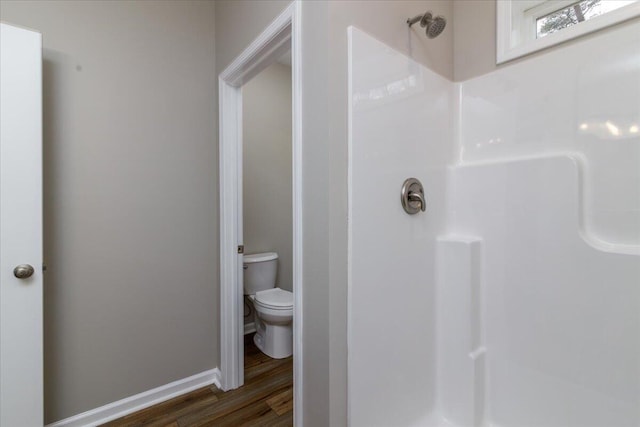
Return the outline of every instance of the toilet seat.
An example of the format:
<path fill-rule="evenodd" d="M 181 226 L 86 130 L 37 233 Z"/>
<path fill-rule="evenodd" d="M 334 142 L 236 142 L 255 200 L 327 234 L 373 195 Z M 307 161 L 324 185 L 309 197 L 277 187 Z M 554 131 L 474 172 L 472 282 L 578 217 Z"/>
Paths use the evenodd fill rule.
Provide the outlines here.
<path fill-rule="evenodd" d="M 253 297 L 254 302 L 261 306 L 274 310 L 290 310 L 293 306 L 293 293 L 276 287 L 274 288 L 262 291 L 256 292 L 254 299 Z"/>

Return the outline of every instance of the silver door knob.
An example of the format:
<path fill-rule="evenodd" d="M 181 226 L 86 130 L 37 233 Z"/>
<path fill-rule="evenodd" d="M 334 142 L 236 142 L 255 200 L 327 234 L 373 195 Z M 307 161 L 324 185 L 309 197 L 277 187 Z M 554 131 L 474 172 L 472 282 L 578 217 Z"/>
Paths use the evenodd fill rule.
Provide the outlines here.
<path fill-rule="evenodd" d="M 32 276 L 34 272 L 34 268 L 31 265 L 27 264 L 22 264 L 15 267 L 13 272 L 15 277 L 19 279 L 24 279 L 28 278 Z"/>

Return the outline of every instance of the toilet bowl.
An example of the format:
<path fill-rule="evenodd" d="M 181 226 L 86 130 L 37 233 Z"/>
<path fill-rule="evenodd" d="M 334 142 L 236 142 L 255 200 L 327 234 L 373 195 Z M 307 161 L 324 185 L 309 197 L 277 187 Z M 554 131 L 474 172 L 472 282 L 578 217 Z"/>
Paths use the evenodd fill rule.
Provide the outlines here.
<path fill-rule="evenodd" d="M 254 307 L 254 317 L 256 332 L 254 339 L 256 346 L 264 353 L 270 357 L 278 359 L 285 358 L 292 355 L 292 329 L 293 307 L 293 293 L 276 287 L 277 263 L 278 257 L 277 253 L 269 252 L 249 255 L 245 255 L 243 260 L 244 274 L 244 292 L 252 303 Z"/>
<path fill-rule="evenodd" d="M 261 351 L 272 358 L 279 359 L 291 356 L 293 348 L 292 341 L 293 295 L 291 292 L 277 288 L 267 290 L 258 292 L 248 298 L 254 303 L 254 314 L 256 333 L 254 336 L 254 342 Z"/>

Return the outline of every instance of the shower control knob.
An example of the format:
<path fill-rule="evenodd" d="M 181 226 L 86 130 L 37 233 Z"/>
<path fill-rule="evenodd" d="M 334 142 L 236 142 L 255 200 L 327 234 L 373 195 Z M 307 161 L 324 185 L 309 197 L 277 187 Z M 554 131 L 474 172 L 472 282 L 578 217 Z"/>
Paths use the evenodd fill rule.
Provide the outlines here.
<path fill-rule="evenodd" d="M 425 199 L 423 186 L 419 180 L 415 178 L 408 178 L 403 184 L 401 191 L 401 202 L 402 206 L 407 213 L 411 215 L 415 214 L 421 211 L 424 212 L 426 209 L 426 199 Z"/>
<path fill-rule="evenodd" d="M 22 264 L 15 267 L 13 272 L 15 277 L 19 279 L 24 279 L 28 278 L 32 276 L 34 272 L 34 268 L 31 265 L 27 264 Z"/>

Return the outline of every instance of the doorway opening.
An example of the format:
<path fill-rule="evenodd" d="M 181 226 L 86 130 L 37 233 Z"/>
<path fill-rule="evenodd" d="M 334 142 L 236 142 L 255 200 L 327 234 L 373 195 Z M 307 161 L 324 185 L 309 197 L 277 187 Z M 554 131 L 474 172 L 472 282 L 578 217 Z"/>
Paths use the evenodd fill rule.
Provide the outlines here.
<path fill-rule="evenodd" d="M 222 389 L 227 391 L 244 385 L 245 329 L 244 315 L 245 305 L 243 282 L 243 270 L 245 249 L 243 216 L 243 87 L 262 72 L 274 64 L 285 61 L 290 51 L 291 99 L 291 148 L 289 173 L 291 178 L 290 203 L 291 225 L 291 238 L 290 273 L 281 272 L 278 285 L 289 291 L 286 277 L 291 277 L 290 287 L 293 295 L 292 345 L 293 359 L 293 413 L 295 426 L 302 426 L 302 291 L 302 220 L 301 103 L 300 6 L 298 2 L 294 2 L 281 13 L 219 76 L 220 146 L 219 166 L 220 174 L 220 282 L 221 356 L 220 365 Z"/>

